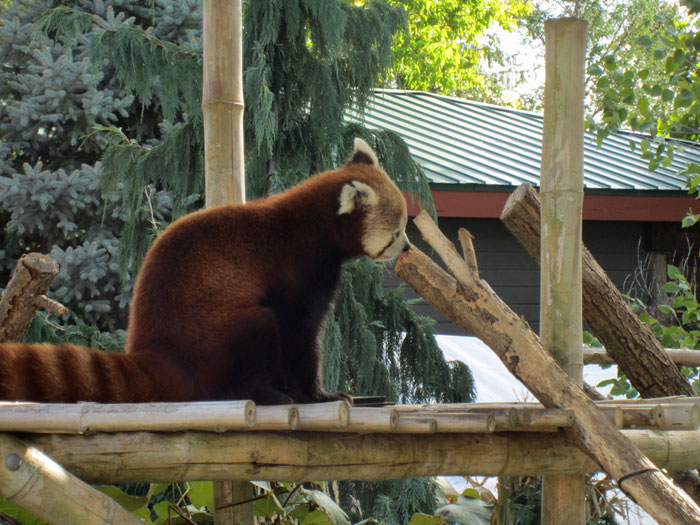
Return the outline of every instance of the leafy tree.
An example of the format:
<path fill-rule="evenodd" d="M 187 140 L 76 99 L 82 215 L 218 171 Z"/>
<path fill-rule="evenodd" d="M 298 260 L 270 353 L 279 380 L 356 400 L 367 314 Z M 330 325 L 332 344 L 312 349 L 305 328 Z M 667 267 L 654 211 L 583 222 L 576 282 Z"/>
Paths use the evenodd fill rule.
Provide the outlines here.
<path fill-rule="evenodd" d="M 404 6 L 409 20 L 407 31 L 396 33 L 393 49 L 394 62 L 390 75 L 384 82 L 389 86 L 401 89 L 415 89 L 473 98 L 481 100 L 497 97 L 501 94 L 500 86 L 493 77 L 485 73 L 484 62 L 503 64 L 505 54 L 488 34 L 495 25 L 512 30 L 518 17 L 524 16 L 529 10 L 529 4 L 523 1 L 505 2 L 498 0 L 479 1 L 447 0 L 436 2 L 429 0 L 390 0 L 392 4 Z"/>
<path fill-rule="evenodd" d="M 559 0 L 551 2 L 536 2 L 530 14 L 521 19 L 520 24 L 543 55 L 544 47 L 544 21 L 550 18 L 575 16 L 588 21 L 588 43 L 586 62 L 589 68 L 586 75 L 587 109 L 594 117 L 600 112 L 602 107 L 601 93 L 596 86 L 601 72 L 609 69 L 611 57 L 621 64 L 627 64 L 639 69 L 648 69 L 656 79 L 663 78 L 663 71 L 653 65 L 654 60 L 651 54 L 635 45 L 634 41 L 655 33 L 659 27 L 659 17 L 675 17 L 678 11 L 674 4 L 652 0 L 634 0 L 630 2 L 602 2 L 598 0 L 584 0 L 576 2 L 567 2 Z M 520 97 L 520 104 L 523 108 L 542 110 L 543 89 L 539 89 L 536 94 Z"/>

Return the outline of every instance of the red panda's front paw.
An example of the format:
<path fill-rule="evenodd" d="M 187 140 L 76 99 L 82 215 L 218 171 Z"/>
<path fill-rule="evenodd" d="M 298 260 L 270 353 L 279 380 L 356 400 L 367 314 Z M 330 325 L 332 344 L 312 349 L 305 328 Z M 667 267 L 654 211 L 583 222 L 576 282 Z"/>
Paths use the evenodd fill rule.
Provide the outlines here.
<path fill-rule="evenodd" d="M 353 399 L 351 395 L 347 393 L 343 392 L 330 393 L 326 392 L 322 392 L 318 397 L 318 402 L 340 401 L 344 401 L 348 402 L 352 406 L 353 404 Z"/>

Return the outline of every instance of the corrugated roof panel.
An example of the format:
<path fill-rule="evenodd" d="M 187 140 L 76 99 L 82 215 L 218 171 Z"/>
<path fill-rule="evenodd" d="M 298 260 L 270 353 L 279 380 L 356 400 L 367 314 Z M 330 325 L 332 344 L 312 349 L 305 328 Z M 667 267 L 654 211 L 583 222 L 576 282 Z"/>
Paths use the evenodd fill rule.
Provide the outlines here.
<path fill-rule="evenodd" d="M 424 92 L 377 90 L 368 103 L 363 116 L 348 114 L 349 119 L 362 120 L 368 127 L 393 130 L 406 141 L 412 154 L 433 183 L 496 186 L 516 186 L 526 181 L 539 186 L 543 118 L 540 114 Z M 643 136 L 629 132 L 620 132 L 605 139 L 599 149 L 594 135 L 586 132 L 584 136 L 584 187 L 594 190 L 674 191 L 685 191 L 685 178 L 676 174 L 690 162 L 700 162 L 700 148 L 692 144 L 678 141 L 672 164 L 667 168 L 659 168 L 653 172 L 647 171 L 648 162 L 641 158 L 641 143 Z M 636 143 L 634 151 L 630 151 L 630 139 Z"/>

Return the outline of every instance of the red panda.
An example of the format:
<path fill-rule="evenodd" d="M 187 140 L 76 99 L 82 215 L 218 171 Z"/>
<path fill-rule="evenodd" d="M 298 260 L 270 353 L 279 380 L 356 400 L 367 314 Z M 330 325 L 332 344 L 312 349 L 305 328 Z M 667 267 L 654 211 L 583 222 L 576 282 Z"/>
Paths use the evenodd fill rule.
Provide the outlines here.
<path fill-rule="evenodd" d="M 352 158 L 338 169 L 318 174 L 286 192 L 240 205 L 228 205 L 195 212 L 176 221 L 161 234 L 148 251 L 137 280 L 131 305 L 125 354 L 109 354 L 67 344 L 54 346 L 44 345 L 0 344 L 0 399 L 48 402 L 130 402 L 251 399 L 260 404 L 304 403 L 343 399 L 351 401 L 350 394 L 325 392 L 321 382 L 322 330 L 339 282 L 343 261 L 364 255 L 380 262 L 394 258 L 411 247 L 405 233 L 408 212 L 402 193 L 378 165 L 377 156 L 365 142 L 356 138 Z"/>

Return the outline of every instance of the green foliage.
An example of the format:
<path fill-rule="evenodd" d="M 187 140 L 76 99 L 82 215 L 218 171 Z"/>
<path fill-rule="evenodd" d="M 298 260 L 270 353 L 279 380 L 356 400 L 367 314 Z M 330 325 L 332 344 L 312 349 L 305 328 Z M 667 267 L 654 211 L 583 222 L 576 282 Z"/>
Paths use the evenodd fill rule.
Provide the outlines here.
<path fill-rule="evenodd" d="M 473 379 L 467 367 L 461 362 L 446 363 L 432 335 L 432 320 L 416 316 L 403 295 L 403 286 L 384 293 L 382 288 L 383 268 L 365 259 L 359 259 L 346 265 L 341 292 L 336 303 L 334 318 L 340 331 L 330 331 L 326 357 L 324 382 L 330 390 L 340 386 L 358 394 L 384 395 L 390 400 L 405 403 L 444 402 L 456 402 L 475 398 Z M 342 344 L 335 340 L 342 333 Z M 353 348 L 351 353 L 343 348 Z"/>
<path fill-rule="evenodd" d="M 191 65 L 200 62 L 195 29 L 200 30 L 201 22 L 197 0 L 184 1 L 167 9 L 137 6 L 127 2 L 106 3 L 100 0 L 83 0 L 52 10 L 58 2 L 47 0 L 16 0 L 0 13 L 0 84 L 0 225 L 0 282 L 7 282 L 9 272 L 22 252 L 37 251 L 55 256 L 62 270 L 54 284 L 54 297 L 71 308 L 70 323 L 81 319 L 106 330 L 125 326 L 132 278 L 140 260 L 122 247 L 131 241 L 141 255 L 154 235 L 151 222 L 167 223 L 194 201 L 191 178 L 180 176 L 184 171 L 201 172 L 201 143 L 182 136 L 201 127 L 165 120 L 162 114 L 200 114 L 194 95 L 200 89 L 198 68 Z M 164 172 L 156 170 L 154 180 L 138 172 L 137 167 L 149 171 L 154 163 L 165 164 L 173 175 L 169 194 L 156 176 Z M 158 77 L 133 69 L 144 62 L 152 67 L 172 62 L 171 76 Z M 142 161 L 135 167 L 123 167 L 122 155 L 141 157 L 155 149 L 153 161 Z M 120 82 L 137 76 L 143 85 L 124 87 Z M 174 56 L 181 48 L 188 59 L 180 61 Z M 121 74 L 114 65 L 133 68 Z M 136 187 L 141 180 L 156 181 L 149 185 Z M 124 137 L 130 137 L 130 148 L 124 148 Z M 151 46 L 138 46 L 142 39 Z"/>
<path fill-rule="evenodd" d="M 651 20 L 645 33 L 635 35 L 588 68 L 588 73 L 595 83 L 594 94 L 600 115 L 594 115 L 587 124 L 590 130 L 596 131 L 599 144 L 611 133 L 624 126 L 649 135 L 640 145 L 642 158 L 648 161 L 648 170 L 671 166 L 676 148 L 688 146 L 682 142 L 668 142 L 668 138 L 681 139 L 696 143 L 700 127 L 700 113 L 698 81 L 698 59 L 700 55 L 700 35 L 696 24 L 689 21 L 682 11 L 669 5 L 661 9 L 655 4 L 648 8 L 646 17 Z M 690 193 L 697 193 L 700 185 L 700 165 L 692 163 L 678 174 L 687 177 Z M 696 223 L 698 218 L 691 213 L 682 225 L 689 227 Z"/>
<path fill-rule="evenodd" d="M 495 24 L 510 30 L 517 19 L 529 12 L 530 7 L 527 2 L 503 2 L 499 0 L 478 1 L 474 0 L 443 0 L 436 2 L 429 0 L 391 0 L 392 4 L 403 6 L 406 11 L 409 22 L 406 30 L 396 33 L 393 49 L 394 62 L 387 85 L 401 89 L 415 89 L 480 99 L 488 93 L 495 97 L 500 94 L 499 85 L 490 80 L 483 67 L 484 61 L 503 63 L 503 53 L 482 37 Z"/>
<path fill-rule="evenodd" d="M 648 307 L 641 301 L 630 297 L 632 309 L 637 312 L 641 320 L 649 325 L 664 347 L 671 348 L 684 348 L 700 350 L 700 307 L 697 300 L 697 290 L 680 268 L 671 264 L 667 266 L 668 281 L 663 288 L 667 295 L 667 303 L 656 305 L 657 311 L 665 315 L 663 323 L 651 315 Z M 694 390 L 700 395 L 700 382 L 699 371 L 697 367 L 682 367 L 681 371 L 691 383 Z M 629 384 L 622 373 L 618 371 L 618 377 L 614 383 L 616 389 L 630 397 L 636 397 L 637 393 Z"/>
<path fill-rule="evenodd" d="M 625 83 L 619 74 L 610 75 L 612 62 L 625 65 L 630 70 L 648 70 L 657 82 L 664 78 L 663 71 L 654 67 L 652 53 L 634 44 L 637 40 L 649 38 L 658 31 L 658 16 L 675 17 L 679 10 L 671 3 L 654 0 L 634 0 L 623 2 L 603 2 L 599 0 L 589 0 L 573 2 L 561 0 L 534 3 L 532 12 L 523 18 L 521 24 L 536 44 L 544 45 L 544 21 L 550 18 L 575 16 L 584 19 L 588 22 L 587 37 L 589 42 L 586 59 L 588 70 L 585 76 L 587 99 L 586 108 L 590 115 L 599 119 L 601 110 L 607 102 L 605 98 L 608 87 L 617 82 Z M 543 92 L 539 92 L 538 96 L 521 99 L 522 107 L 541 110 Z M 629 96 L 629 92 L 622 86 L 614 96 L 624 98 Z M 602 83 L 598 85 L 601 76 L 606 76 Z"/>

